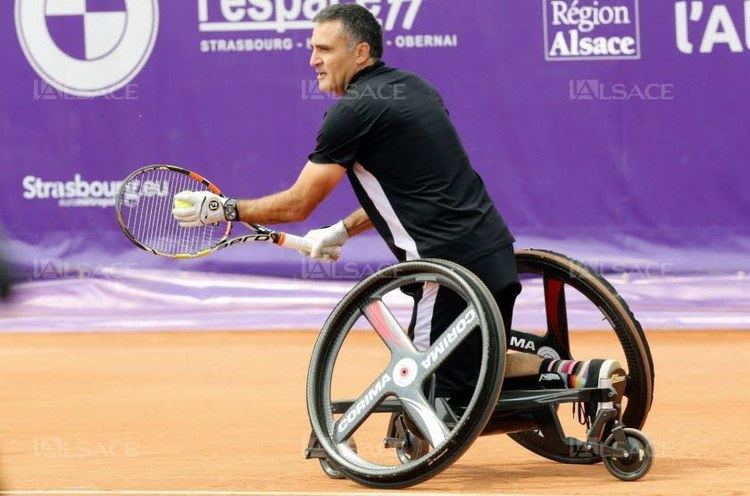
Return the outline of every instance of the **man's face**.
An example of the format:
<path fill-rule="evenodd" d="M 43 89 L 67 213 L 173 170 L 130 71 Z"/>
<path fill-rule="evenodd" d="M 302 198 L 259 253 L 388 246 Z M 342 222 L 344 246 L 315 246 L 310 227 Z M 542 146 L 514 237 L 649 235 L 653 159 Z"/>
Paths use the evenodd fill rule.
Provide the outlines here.
<path fill-rule="evenodd" d="M 358 46 L 350 50 L 348 37 L 340 21 L 336 20 L 316 24 L 311 38 L 312 50 L 310 65 L 315 69 L 320 90 L 324 92 L 330 92 L 339 96 L 344 95 L 348 83 L 369 57 L 365 56 L 364 60 L 360 61 L 362 50 Z"/>

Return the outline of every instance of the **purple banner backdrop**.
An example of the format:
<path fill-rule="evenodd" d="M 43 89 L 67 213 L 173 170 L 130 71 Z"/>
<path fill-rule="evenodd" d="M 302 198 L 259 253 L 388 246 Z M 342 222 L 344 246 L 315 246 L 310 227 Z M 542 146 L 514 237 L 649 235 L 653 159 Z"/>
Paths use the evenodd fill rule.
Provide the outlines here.
<path fill-rule="evenodd" d="M 750 98 L 743 90 L 750 72 L 750 1 L 526 0 L 362 0 L 384 24 L 387 63 L 423 75 L 441 91 L 474 165 L 522 245 L 553 245 L 575 252 L 596 245 L 605 253 L 651 253 L 649 264 L 669 263 L 672 271 L 735 271 L 750 267 L 746 250 L 750 242 L 750 140 L 746 138 Z M 0 50 L 5 84 L 0 89 L 0 161 L 4 177 L 0 189 L 0 221 L 8 232 L 13 259 L 36 278 L 67 276 L 69 267 L 94 274 L 103 265 L 162 267 L 175 265 L 135 250 L 118 231 L 112 206 L 117 181 L 142 164 L 171 163 L 201 171 L 232 196 L 254 197 L 290 186 L 312 148 L 324 112 L 334 101 L 318 91 L 308 61 L 309 20 L 327 1 L 119 0 L 104 1 L 18 0 L 0 6 Z M 206 260 L 180 263 L 181 268 L 302 275 L 297 254 L 264 248 L 246 247 L 227 250 Z M 342 184 L 306 222 L 289 228 L 295 232 L 335 221 L 357 204 L 348 185 Z M 371 236 L 358 241 L 347 259 L 361 265 L 391 259 L 382 242 Z"/>

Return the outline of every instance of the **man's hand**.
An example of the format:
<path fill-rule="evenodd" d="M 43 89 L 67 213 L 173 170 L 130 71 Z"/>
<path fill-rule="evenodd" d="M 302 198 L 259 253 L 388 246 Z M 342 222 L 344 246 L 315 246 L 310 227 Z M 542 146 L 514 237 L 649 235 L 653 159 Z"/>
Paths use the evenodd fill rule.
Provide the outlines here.
<path fill-rule="evenodd" d="M 340 257 L 341 248 L 349 238 L 349 236 L 343 221 L 339 222 L 329 227 L 309 231 L 303 238 L 311 242 L 312 247 L 310 252 L 300 251 L 301 254 L 316 259 L 321 259 L 325 260 L 330 259 L 336 260 Z"/>
<path fill-rule="evenodd" d="M 174 207 L 172 211 L 172 215 L 179 223 L 180 227 L 196 227 L 226 221 L 224 210 L 224 202 L 228 199 L 206 191 L 200 192 L 188 191 L 184 191 L 175 195 L 173 202 Z"/>

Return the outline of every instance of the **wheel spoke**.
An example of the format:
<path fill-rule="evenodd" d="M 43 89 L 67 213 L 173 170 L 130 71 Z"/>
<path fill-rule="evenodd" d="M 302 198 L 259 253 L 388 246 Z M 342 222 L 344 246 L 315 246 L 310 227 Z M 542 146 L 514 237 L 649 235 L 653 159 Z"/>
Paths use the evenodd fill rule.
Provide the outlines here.
<path fill-rule="evenodd" d="M 562 280 L 550 278 L 545 275 L 543 280 L 544 288 L 545 307 L 548 333 L 555 339 L 561 348 L 560 352 L 564 352 L 568 355 L 560 358 L 572 358 L 570 351 L 569 333 L 567 317 L 567 307 L 565 297 L 565 286 Z"/>
<path fill-rule="evenodd" d="M 383 301 L 379 299 L 371 299 L 362 308 L 363 313 L 374 329 L 389 349 L 394 356 L 402 356 L 415 355 L 417 351 L 413 344 L 398 322 Z"/>
<path fill-rule="evenodd" d="M 421 367 L 420 374 L 424 375 L 428 375 L 435 371 L 456 349 L 471 332 L 474 329 L 479 325 L 478 313 L 473 305 L 469 305 L 451 324 L 433 344 L 424 352 L 419 357 L 419 362 Z"/>
<path fill-rule="evenodd" d="M 346 441 L 367 418 L 381 401 L 386 396 L 393 391 L 390 385 L 392 380 L 390 370 L 393 367 L 389 365 L 388 369 L 380 374 L 376 380 L 370 385 L 360 397 L 356 399 L 343 415 L 334 423 L 333 430 L 333 438 L 336 443 L 341 443 Z"/>
<path fill-rule="evenodd" d="M 447 439 L 450 434 L 449 430 L 445 424 L 438 416 L 432 406 L 420 392 L 415 390 L 400 392 L 398 397 L 404 407 L 405 411 L 409 418 L 418 428 L 422 435 L 424 435 L 433 447 L 437 447 Z"/>

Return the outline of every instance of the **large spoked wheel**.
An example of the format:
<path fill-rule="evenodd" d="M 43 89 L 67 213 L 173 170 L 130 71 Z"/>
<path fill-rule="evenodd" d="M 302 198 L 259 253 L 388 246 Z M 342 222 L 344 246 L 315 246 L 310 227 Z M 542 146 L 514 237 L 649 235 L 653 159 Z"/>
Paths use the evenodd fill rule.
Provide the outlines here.
<path fill-rule="evenodd" d="M 654 372 L 653 361 L 643 330 L 624 300 L 606 280 L 581 263 L 557 253 L 543 250 L 523 250 L 516 253 L 518 272 L 525 292 L 536 288 L 540 294 L 532 309 L 535 313 L 546 316 L 546 328 L 541 331 L 519 331 L 519 315 L 527 302 L 517 304 L 509 348 L 556 358 L 617 358 L 627 370 L 627 384 L 623 400 L 622 422 L 627 426 L 639 429 L 643 426 L 651 406 L 654 387 Z M 510 434 L 511 438 L 534 453 L 559 462 L 582 464 L 599 462 L 602 458 L 587 452 L 574 452 L 544 437 L 540 430 Z M 607 333 L 576 333 L 577 346 L 571 339 L 570 331 L 577 328 L 575 321 L 586 312 L 595 313 L 600 312 L 597 326 L 606 329 Z M 587 351 L 601 356 L 581 356 L 586 341 L 602 341 L 596 352 Z M 558 419 L 567 409 L 557 408 Z"/>
<path fill-rule="evenodd" d="M 333 311 L 324 325 L 313 350 L 308 374 L 307 391 L 308 413 L 314 433 L 326 454 L 340 472 L 354 481 L 366 486 L 378 488 L 400 488 L 420 483 L 436 475 L 460 457 L 481 432 L 494 410 L 500 391 L 505 365 L 505 331 L 497 305 L 482 282 L 467 270 L 455 265 L 446 266 L 430 260 L 419 260 L 397 264 L 379 271 L 360 283 L 346 295 Z M 447 287 L 463 298 L 467 306 L 434 343 L 425 351 L 418 351 L 383 299 L 385 295 L 402 288 L 426 282 Z M 332 379 L 342 345 L 360 317 L 365 317 L 391 355 L 387 365 L 341 415 L 335 415 L 333 405 L 343 399 L 331 397 Z M 364 458 L 364 450 L 352 451 L 347 442 L 373 413 L 386 410 L 378 408 L 386 398 L 400 402 L 401 410 L 429 444 L 429 449 L 415 452 L 417 458 L 402 457 L 403 464 L 390 465 Z M 482 344 L 482 355 L 478 370 L 478 382 L 466 410 L 458 417 L 449 418 L 425 394 L 425 389 L 437 369 L 471 333 L 480 333 Z"/>

